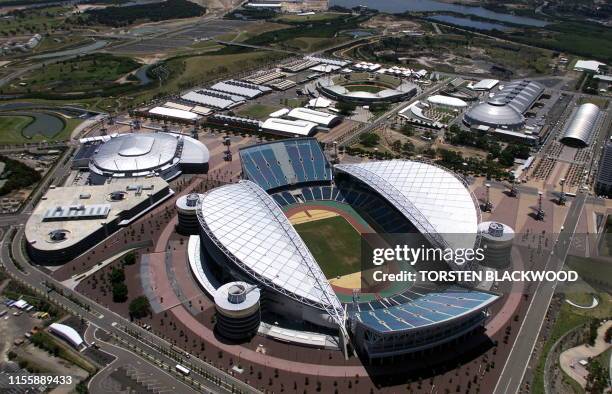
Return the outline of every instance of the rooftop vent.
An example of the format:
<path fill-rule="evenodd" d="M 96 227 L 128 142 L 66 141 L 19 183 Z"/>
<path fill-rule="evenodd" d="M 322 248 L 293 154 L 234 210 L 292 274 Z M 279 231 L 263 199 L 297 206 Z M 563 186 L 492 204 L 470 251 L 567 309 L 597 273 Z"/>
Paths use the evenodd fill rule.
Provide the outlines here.
<path fill-rule="evenodd" d="M 230 286 L 228 290 L 228 301 L 233 304 L 239 304 L 245 301 L 246 299 L 246 290 L 244 286 L 239 284 L 235 284 L 235 285 Z"/>
<path fill-rule="evenodd" d="M 491 236 L 496 237 L 502 237 L 504 233 L 504 227 L 501 223 L 493 222 L 489 224 L 488 232 Z"/>

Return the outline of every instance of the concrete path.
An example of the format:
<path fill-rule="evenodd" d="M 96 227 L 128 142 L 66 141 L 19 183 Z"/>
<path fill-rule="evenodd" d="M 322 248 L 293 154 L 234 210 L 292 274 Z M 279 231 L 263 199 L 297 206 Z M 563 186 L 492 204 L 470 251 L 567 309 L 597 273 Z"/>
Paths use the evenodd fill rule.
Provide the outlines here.
<path fill-rule="evenodd" d="M 582 360 L 595 357 L 604 352 L 612 346 L 611 344 L 604 342 L 605 331 L 612 326 L 612 321 L 607 321 L 598 328 L 597 333 L 597 338 L 594 346 L 581 345 L 567 350 L 562 353 L 559 359 L 562 370 L 581 385 L 582 387 L 586 387 L 586 379 L 588 372 L 585 367 L 579 364 L 579 361 Z"/>

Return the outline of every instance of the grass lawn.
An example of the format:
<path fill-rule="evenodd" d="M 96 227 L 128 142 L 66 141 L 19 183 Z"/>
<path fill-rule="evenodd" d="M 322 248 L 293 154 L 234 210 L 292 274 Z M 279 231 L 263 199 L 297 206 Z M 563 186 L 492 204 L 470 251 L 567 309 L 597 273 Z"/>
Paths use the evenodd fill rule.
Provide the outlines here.
<path fill-rule="evenodd" d="M 293 22 L 323 21 L 327 21 L 335 19 L 342 17 L 350 16 L 349 14 L 337 13 L 317 13 L 313 15 L 299 15 L 295 14 L 291 15 L 285 15 L 278 18 L 274 21 L 290 23 Z"/>
<path fill-rule="evenodd" d="M 238 115 L 243 116 L 249 117 L 261 120 L 263 120 L 267 118 L 269 114 L 281 108 L 282 107 L 256 103 L 252 103 L 254 104 L 247 105 L 241 108 L 236 111 Z"/>
<path fill-rule="evenodd" d="M 567 256 L 566 265 L 570 269 L 574 270 L 579 274 L 580 278 L 590 285 L 601 290 L 605 290 L 609 291 L 612 287 L 612 263 L 602 258 L 589 257 L 591 258 L 572 256 Z"/>
<path fill-rule="evenodd" d="M 349 91 L 353 92 L 355 91 L 359 91 L 373 93 L 377 93 L 381 91 L 387 89 L 384 87 L 373 85 L 345 85 L 344 87 Z"/>
<path fill-rule="evenodd" d="M 50 6 L 52 7 L 43 7 L 37 8 L 35 7 L 14 12 L 15 18 L 4 18 L 0 24 L 0 34 L 9 36 L 22 34 L 27 35 L 32 35 L 36 33 L 44 33 L 45 31 L 57 29 L 63 24 L 71 7 Z"/>
<path fill-rule="evenodd" d="M 14 143 L 18 141 L 23 142 L 24 138 L 22 134 L 23 129 L 29 124 L 35 120 L 31 117 L 27 116 L 13 116 L 10 115 L 6 116 L 0 116 L 0 144 Z"/>
<path fill-rule="evenodd" d="M 294 226 L 296 230 L 306 244 L 328 279 L 360 271 L 361 267 L 360 257 L 361 245 L 361 235 L 344 218 L 338 216 L 300 224 Z"/>
<path fill-rule="evenodd" d="M 0 145 L 7 144 L 17 144 L 47 141 L 61 141 L 68 140 L 74 128 L 83 122 L 83 119 L 73 118 L 62 118 L 64 122 L 64 128 L 58 133 L 51 137 L 47 137 L 41 134 L 37 134 L 30 138 L 25 137 L 22 133 L 24 127 L 26 127 L 34 119 L 28 116 L 18 116 L 4 115 L 0 114 Z M 24 118 L 28 121 L 24 123 L 22 118 Z"/>
<path fill-rule="evenodd" d="M 596 294 L 600 303 L 596 308 L 590 309 L 578 309 L 564 302 L 554 325 L 545 345 L 534 374 L 534 378 L 532 384 L 532 394 L 544 394 L 544 390 L 543 373 L 546 356 L 549 352 L 553 344 L 563 335 L 572 329 L 588 322 L 593 318 L 602 318 L 609 317 L 612 313 L 612 297 L 607 293 L 601 292 Z M 574 299 L 581 298 L 574 295 Z"/>
<path fill-rule="evenodd" d="M 250 52 L 227 54 L 217 54 L 213 53 L 194 56 L 181 56 L 169 59 L 165 63 L 170 72 L 170 78 L 163 83 L 161 87 L 157 84 L 153 84 L 152 88 L 138 94 L 134 94 L 124 100 L 120 100 L 108 98 L 97 103 L 96 107 L 108 110 L 110 108 L 120 110 L 131 103 L 138 105 L 152 99 L 158 95 L 177 94 L 183 90 L 198 85 L 202 85 L 214 79 L 223 78 L 266 63 L 277 61 L 285 56 L 278 53 L 267 51 L 254 51 Z"/>
<path fill-rule="evenodd" d="M 116 80 L 139 67 L 139 63 L 127 57 L 123 57 L 106 54 L 93 54 L 58 62 L 28 73 L 18 80 L 8 89 L 10 93 L 46 92 L 57 93 L 94 91 L 119 85 Z M 26 84 L 20 87 L 17 82 Z"/>
<path fill-rule="evenodd" d="M 324 37 L 299 37 L 290 39 L 279 44 L 279 46 L 293 48 L 298 50 L 307 51 L 315 51 L 324 49 L 332 46 L 349 40 L 351 38 L 345 37 L 336 37 L 332 38 Z"/>

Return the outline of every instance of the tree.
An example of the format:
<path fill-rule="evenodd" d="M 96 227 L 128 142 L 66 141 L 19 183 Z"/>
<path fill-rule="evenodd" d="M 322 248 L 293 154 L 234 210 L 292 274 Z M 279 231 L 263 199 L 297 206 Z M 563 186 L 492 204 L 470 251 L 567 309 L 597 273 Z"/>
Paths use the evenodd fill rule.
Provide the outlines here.
<path fill-rule="evenodd" d="M 365 133 L 360 136 L 360 142 L 363 146 L 368 147 L 372 147 L 376 146 L 379 142 L 380 140 L 380 136 L 374 133 Z"/>
<path fill-rule="evenodd" d="M 136 257 L 134 252 L 129 252 L 131 253 L 126 254 L 123 260 L 125 265 L 133 265 L 136 261 Z"/>
<path fill-rule="evenodd" d="M 356 108 L 356 104 L 344 102 L 340 102 L 336 104 L 336 109 L 338 109 L 342 115 L 348 116 L 352 114 Z"/>
<path fill-rule="evenodd" d="M 128 289 L 126 285 L 122 282 L 118 282 L 120 283 L 114 283 L 112 286 L 112 291 L 113 301 L 118 303 L 125 302 L 127 299 Z"/>
<path fill-rule="evenodd" d="M 150 304 L 148 300 L 145 296 L 140 296 L 131 301 L 129 307 L 129 311 L 131 315 L 135 318 L 141 318 L 146 316 L 151 313 Z"/>
<path fill-rule="evenodd" d="M 110 276 L 110 280 L 112 284 L 122 283 L 125 279 L 125 274 L 123 269 L 117 268 L 116 267 L 112 269 Z"/>

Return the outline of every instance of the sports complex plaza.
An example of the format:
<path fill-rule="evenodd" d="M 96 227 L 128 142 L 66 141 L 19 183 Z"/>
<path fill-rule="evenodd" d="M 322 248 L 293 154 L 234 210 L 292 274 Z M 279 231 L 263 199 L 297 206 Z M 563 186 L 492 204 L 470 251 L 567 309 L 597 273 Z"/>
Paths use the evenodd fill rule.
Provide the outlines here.
<path fill-rule="evenodd" d="M 203 194 L 186 196 L 179 200 L 179 227 L 184 226 L 192 231 L 188 246 L 189 265 L 201 288 L 215 301 L 217 312 L 217 331 L 230 339 L 243 340 L 251 337 L 267 323 L 281 340 L 307 346 L 329 347 L 329 342 L 317 338 L 334 338 L 338 349 L 350 347 L 371 360 L 414 353 L 460 340 L 477 331 L 488 317 L 488 307 L 500 297 L 475 285 L 443 285 L 431 283 L 403 282 L 360 289 L 360 264 L 339 275 L 329 273 L 330 263 L 315 260 L 313 243 L 308 246 L 297 230 L 300 217 L 324 213 L 342 217 L 359 233 L 419 233 L 430 246 L 438 248 L 475 248 L 479 243 L 478 227 L 480 219 L 477 201 L 461 179 L 448 171 L 432 164 L 402 160 L 330 165 L 315 138 L 295 138 L 241 148 L 242 180 L 215 188 Z M 445 260 L 443 270 L 467 269 Z"/>

